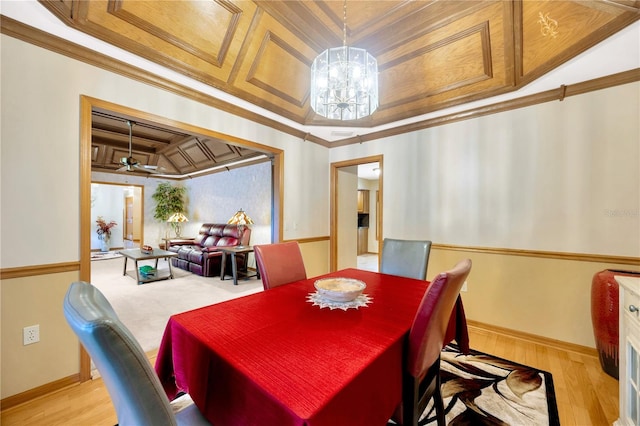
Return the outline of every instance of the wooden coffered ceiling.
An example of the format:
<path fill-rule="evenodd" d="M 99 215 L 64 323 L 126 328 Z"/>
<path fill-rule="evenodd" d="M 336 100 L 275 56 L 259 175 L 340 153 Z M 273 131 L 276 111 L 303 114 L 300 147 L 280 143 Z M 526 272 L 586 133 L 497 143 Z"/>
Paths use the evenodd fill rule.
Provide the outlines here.
<path fill-rule="evenodd" d="M 231 144 L 225 140 L 205 135 L 201 135 L 166 126 L 161 126 L 151 121 L 119 115 L 115 115 L 111 112 L 95 109 L 92 113 L 92 135 L 91 144 L 92 170 L 100 172 L 115 172 L 123 166 L 120 160 L 129 156 L 129 121 L 133 124 L 131 128 L 131 156 L 142 166 L 154 166 L 152 170 L 164 176 L 169 175 L 182 176 L 202 172 L 209 169 L 231 167 L 239 162 L 246 165 L 261 161 L 267 161 L 265 154 L 237 145 Z M 135 169 L 131 172 L 144 175 L 152 173 Z"/>
<path fill-rule="evenodd" d="M 372 116 L 360 120 L 337 122 L 316 115 L 309 105 L 310 67 L 315 57 L 325 49 L 342 45 L 343 1 L 321 0 L 280 1 L 268 0 L 190 0 L 168 1 L 114 0 L 100 1 L 38 0 L 66 25 L 229 94 L 301 125 L 369 128 L 393 123 L 462 104 L 518 90 L 632 23 L 640 19 L 640 0 L 461 0 L 383 0 L 379 1 L 351 0 L 347 2 L 347 45 L 366 49 L 377 58 L 379 70 L 379 106 Z M 191 135 L 167 132 L 161 144 L 141 135 L 134 144 L 140 162 L 162 166 L 175 173 L 185 173 L 204 164 L 218 164 L 217 158 L 256 154 L 219 141 L 199 139 Z M 110 170 L 117 168 L 117 159 L 126 154 L 122 136 L 108 142 L 109 124 L 96 118 L 94 167 Z"/>
<path fill-rule="evenodd" d="M 366 49 L 378 59 L 380 106 L 371 117 L 351 122 L 338 122 L 342 126 L 370 127 L 389 123 L 518 89 L 640 18 L 640 2 L 631 0 L 509 0 L 464 1 L 442 0 L 388 0 L 378 1 L 348 0 L 347 5 L 347 44 Z M 201 0 L 159 1 L 122 0 L 97 1 L 40 0 L 42 4 L 69 26 L 301 124 L 335 126 L 336 122 L 317 116 L 309 105 L 310 67 L 314 58 L 325 49 L 342 45 L 343 1 Z"/>

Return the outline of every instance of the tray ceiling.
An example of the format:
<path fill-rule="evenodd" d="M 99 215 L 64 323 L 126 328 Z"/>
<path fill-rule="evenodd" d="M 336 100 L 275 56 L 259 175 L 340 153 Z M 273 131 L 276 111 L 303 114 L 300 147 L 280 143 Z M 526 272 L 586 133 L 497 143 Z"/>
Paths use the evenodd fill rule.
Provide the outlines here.
<path fill-rule="evenodd" d="M 343 1 L 280 1 L 194 0 L 168 1 L 112 0 L 104 1 L 38 0 L 41 4 L 68 26 L 220 90 L 301 125 L 368 128 L 390 124 L 462 104 L 518 90 L 634 22 L 640 19 L 640 0 L 526 0 L 430 1 L 387 0 L 381 1 L 351 0 L 347 2 L 347 44 L 366 49 L 378 59 L 380 107 L 370 117 L 352 121 L 332 121 L 316 115 L 309 105 L 310 68 L 313 60 L 322 50 L 342 45 Z M 141 163 L 161 166 L 170 173 L 182 174 L 260 154 L 227 143 L 168 130 L 164 132 L 139 128 L 140 136 L 134 136 L 134 155 Z M 93 169 L 116 170 L 120 156 L 126 156 L 126 123 L 119 126 L 107 123 L 105 117 L 95 118 Z"/>
<path fill-rule="evenodd" d="M 40 1 L 43 5 L 69 26 L 235 96 L 300 124 L 311 125 L 372 127 L 516 90 L 534 80 L 640 18 L 639 2 L 630 0 L 566 1 L 557 0 L 417 1 L 347 1 L 347 44 L 366 49 L 376 57 L 379 65 L 380 106 L 371 117 L 349 122 L 331 121 L 315 114 L 309 104 L 310 67 L 314 58 L 325 49 L 342 45 L 343 1 L 286 1 L 188 0 L 163 2 L 132 0 L 87 1 Z"/>

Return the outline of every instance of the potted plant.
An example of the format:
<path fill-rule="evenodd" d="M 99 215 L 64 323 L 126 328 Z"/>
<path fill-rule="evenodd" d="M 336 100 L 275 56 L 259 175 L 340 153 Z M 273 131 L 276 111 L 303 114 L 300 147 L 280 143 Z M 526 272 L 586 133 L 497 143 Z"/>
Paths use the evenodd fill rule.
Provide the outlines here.
<path fill-rule="evenodd" d="M 102 252 L 108 252 L 110 247 L 111 228 L 117 226 L 117 222 L 113 221 L 107 222 L 102 216 L 98 216 L 96 223 L 97 227 L 96 231 L 98 235 L 98 239 L 100 240 L 100 248 Z"/>
<path fill-rule="evenodd" d="M 161 182 L 157 187 L 152 197 L 156 203 L 154 214 L 154 218 L 161 222 L 166 223 L 171 216 L 176 213 L 185 213 L 185 205 L 184 196 L 186 192 L 186 188 L 181 186 L 175 186 L 168 182 Z"/>

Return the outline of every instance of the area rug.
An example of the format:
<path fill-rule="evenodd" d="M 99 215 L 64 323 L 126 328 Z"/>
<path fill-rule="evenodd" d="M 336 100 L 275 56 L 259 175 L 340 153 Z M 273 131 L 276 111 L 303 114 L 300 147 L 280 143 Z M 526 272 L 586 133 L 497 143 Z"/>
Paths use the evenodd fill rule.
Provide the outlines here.
<path fill-rule="evenodd" d="M 97 260 L 101 260 L 112 259 L 122 257 L 122 255 L 116 251 L 110 251 L 108 252 L 92 252 L 91 255 L 91 259 L 92 261 Z"/>
<path fill-rule="evenodd" d="M 456 346 L 452 344 L 444 349 L 441 356 L 441 369 L 442 387 L 447 425 L 509 425 L 513 426 L 546 425 L 555 426 L 560 425 L 552 377 L 550 373 L 487 354 L 472 349 L 468 355 L 461 354 Z M 429 403 L 421 418 L 418 425 L 436 425 L 435 413 Z"/>

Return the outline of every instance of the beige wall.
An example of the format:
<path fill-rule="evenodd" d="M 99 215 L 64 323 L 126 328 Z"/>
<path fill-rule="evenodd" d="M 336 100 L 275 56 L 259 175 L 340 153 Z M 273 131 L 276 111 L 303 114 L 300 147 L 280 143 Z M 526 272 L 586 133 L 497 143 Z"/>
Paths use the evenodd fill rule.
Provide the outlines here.
<path fill-rule="evenodd" d="M 67 324 L 62 313 L 62 300 L 70 283 L 79 279 L 76 271 L 5 280 L 0 281 L 1 299 L 1 334 L 2 338 L 1 353 L 1 380 L 2 398 L 13 395 L 78 373 L 79 359 L 79 346 L 77 338 Z M 23 347 L 22 327 L 40 325 L 40 342 Z"/>
<path fill-rule="evenodd" d="M 639 256 L 640 155 L 639 148 L 640 82 L 569 98 L 556 102 L 475 119 L 377 141 L 343 147 L 330 150 L 175 95 L 1 35 L 1 164 L 0 265 L 1 269 L 79 261 L 79 96 L 85 95 L 284 150 L 284 239 L 318 238 L 329 234 L 330 162 L 384 154 L 384 235 L 399 238 L 429 238 L 436 243 L 631 256 Z M 499 256 L 473 255 L 474 266 L 465 297 L 469 318 L 574 343 L 594 346 L 589 330 L 587 294 L 592 272 L 615 266 Z M 77 371 L 78 345 L 64 321 L 61 308 L 64 291 L 77 276 L 75 272 L 0 281 L 2 332 L 2 398 L 66 377 Z M 303 248 L 309 276 L 327 271 L 329 242 L 305 243 Z M 40 323 L 41 343 L 22 347 L 22 327 Z M 434 252 L 430 268 L 448 268 L 462 254 Z M 630 212 L 622 216 L 611 212 Z"/>
<path fill-rule="evenodd" d="M 472 270 L 467 280 L 467 291 L 462 294 L 467 318 L 484 323 L 590 347 L 595 347 L 591 316 L 591 284 L 594 273 L 605 269 L 640 270 L 638 266 L 623 265 L 527 256 L 483 253 L 435 248 L 431 250 L 427 279 L 432 279 L 437 273 L 451 269 L 460 259 L 469 258 L 473 263 Z"/>
<path fill-rule="evenodd" d="M 80 148 L 79 135 L 80 99 L 82 95 L 104 100 L 145 112 L 284 150 L 284 239 L 326 236 L 329 232 L 329 184 L 328 149 L 200 104 L 20 41 L 3 34 L 0 40 L 2 96 L 0 102 L 1 121 L 0 192 L 2 199 L 0 206 L 0 268 L 4 270 L 78 262 L 80 258 L 79 180 Z M 2 334 L 1 399 L 44 385 L 78 372 L 78 345 L 62 315 L 63 290 L 79 275 L 73 272 L 60 279 L 47 275 L 0 281 Z M 42 342 L 26 347 L 22 347 L 22 327 L 40 323 Z M 145 231 L 145 237 L 156 242 L 156 236 Z M 150 197 L 153 191 L 145 191 L 145 198 Z"/>
<path fill-rule="evenodd" d="M 594 273 L 605 268 L 640 269 L 640 97 L 639 82 L 567 98 L 561 102 L 552 102 L 370 142 L 330 149 L 330 162 L 336 162 L 376 155 L 384 155 L 383 237 L 431 240 L 434 244 L 559 253 L 558 259 L 473 254 L 474 264 L 465 300 L 470 319 L 549 338 L 591 347 L 595 346 L 590 319 L 590 282 Z M 563 253 L 623 256 L 639 258 L 636 266 L 562 260 Z M 465 253 L 442 253 L 435 249 L 430 260 L 429 279 L 439 270 L 449 269 Z"/>

